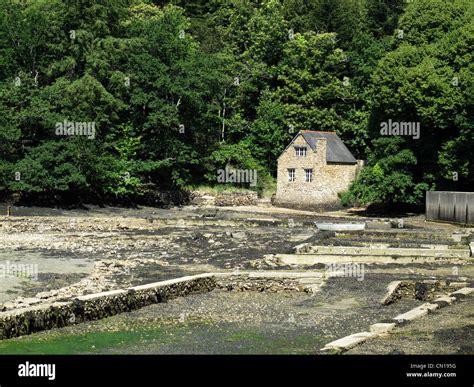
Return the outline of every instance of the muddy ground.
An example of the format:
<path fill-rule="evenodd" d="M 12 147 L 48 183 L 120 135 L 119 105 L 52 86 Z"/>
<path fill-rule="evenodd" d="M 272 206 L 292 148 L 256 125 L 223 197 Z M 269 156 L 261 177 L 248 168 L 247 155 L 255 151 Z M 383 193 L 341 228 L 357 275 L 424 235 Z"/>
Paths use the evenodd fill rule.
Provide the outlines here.
<path fill-rule="evenodd" d="M 240 208 L 188 207 L 163 210 L 151 208 L 129 209 L 89 207 L 91 209 L 70 211 L 40 208 L 14 208 L 13 216 L 0 218 L 0 264 L 38 265 L 37 279 L 26 276 L 11 276 L 0 281 L 0 303 L 10 302 L 22 297 L 35 297 L 40 293 L 57 291 L 84 294 L 200 273 L 244 269 L 287 270 L 295 267 L 274 266 L 263 258 L 267 254 L 290 253 L 295 246 L 315 236 L 314 221 L 351 221 L 368 219 L 353 212 L 337 212 L 321 214 L 264 207 L 248 207 Z M 380 306 L 380 300 L 389 282 L 401 279 L 460 279 L 470 282 L 474 279 L 474 265 L 433 264 L 383 265 L 366 265 L 364 281 L 353 278 L 332 278 L 314 295 L 303 293 L 270 293 L 214 291 L 208 294 L 190 296 L 107 319 L 0 342 L 0 353 L 317 353 L 326 343 L 346 335 L 368 329 L 369 325 L 395 316 L 421 303 L 413 299 L 405 299 L 389 306 Z M 465 302 L 439 311 L 441 317 L 426 322 L 425 327 L 431 334 L 420 349 L 413 345 L 413 353 L 466 353 L 473 350 L 454 343 L 462 336 L 442 335 L 449 326 L 472 335 L 472 303 Z M 438 231 L 467 231 L 450 225 L 425 223 L 422 216 L 404 217 L 404 225 L 408 228 Z M 387 346 L 383 338 L 368 345 L 365 353 L 411 352 L 394 336 L 393 345 Z M 450 325 L 440 323 L 451 308 L 456 308 L 458 319 L 453 317 Z M 446 340 L 445 352 L 439 346 L 440 341 Z M 305 268 L 323 271 L 324 267 Z"/>

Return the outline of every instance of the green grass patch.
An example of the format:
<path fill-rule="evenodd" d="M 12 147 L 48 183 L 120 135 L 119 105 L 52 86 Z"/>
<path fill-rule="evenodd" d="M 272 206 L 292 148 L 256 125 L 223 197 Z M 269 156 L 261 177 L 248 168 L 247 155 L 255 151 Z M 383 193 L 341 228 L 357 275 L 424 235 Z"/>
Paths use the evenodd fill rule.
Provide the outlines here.
<path fill-rule="evenodd" d="M 59 333 L 45 332 L 8 340 L 0 341 L 0 354 L 70 354 L 93 353 L 102 353 L 111 349 L 117 349 L 124 348 L 124 353 L 126 353 L 126 347 L 153 340 L 158 341 L 165 341 L 166 337 L 170 334 L 170 330 L 176 328 L 164 327 L 156 327 L 152 329 L 136 329 L 112 331 L 97 331 L 84 333 L 74 334 L 63 332 Z"/>
<path fill-rule="evenodd" d="M 275 331 L 272 326 L 242 326 L 234 324 L 217 324 L 203 321 L 181 324 L 144 324 L 140 323 L 122 324 L 111 326 L 111 321 L 105 324 L 101 322 L 88 325 L 80 325 L 52 331 L 38 333 L 23 337 L 0 341 L 0 354 L 21 354 L 25 355 L 34 354 L 103 354 L 107 353 L 124 354 L 145 353 L 149 354 L 172 353 L 195 353 L 272 354 L 309 354 L 314 353 L 325 344 L 325 340 L 308 332 L 300 332 L 293 329 L 280 328 Z"/>

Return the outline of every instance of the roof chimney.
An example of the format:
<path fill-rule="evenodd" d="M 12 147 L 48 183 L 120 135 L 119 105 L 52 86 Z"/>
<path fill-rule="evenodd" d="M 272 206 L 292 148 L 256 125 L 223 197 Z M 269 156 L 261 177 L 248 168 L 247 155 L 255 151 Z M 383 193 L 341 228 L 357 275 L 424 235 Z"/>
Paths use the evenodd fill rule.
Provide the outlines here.
<path fill-rule="evenodd" d="M 327 139 L 323 137 L 317 139 L 316 148 L 316 152 L 317 162 L 321 164 L 326 164 L 327 162 Z"/>

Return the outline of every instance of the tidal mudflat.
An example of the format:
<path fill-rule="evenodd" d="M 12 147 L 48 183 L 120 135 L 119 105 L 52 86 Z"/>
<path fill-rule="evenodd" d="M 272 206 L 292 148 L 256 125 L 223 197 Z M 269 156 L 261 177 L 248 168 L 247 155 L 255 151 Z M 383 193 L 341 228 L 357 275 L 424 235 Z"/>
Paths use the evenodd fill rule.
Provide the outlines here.
<path fill-rule="evenodd" d="M 353 234 L 320 233 L 313 224 L 317 221 L 348 222 L 377 222 L 385 227 L 392 219 L 368 219 L 356 214 L 342 213 L 317 214 L 258 206 L 241 208 L 187 207 L 162 210 L 146 208 L 132 209 L 97 208 L 69 211 L 17 208 L 15 216 L 2 218 L 0 225 L 0 264 L 28 265 L 37 269 L 36 278 L 10 274 L 0 285 L 0 301 L 7 312 L 47 302 L 63 301 L 74 297 L 203 273 L 224 273 L 238 271 L 305 271 L 322 275 L 330 270 L 326 264 L 300 265 L 278 261 L 278 255 L 293 254 L 304 244 L 339 251 L 349 245 L 379 252 L 385 247 L 433 250 L 433 260 L 400 264 L 396 259 L 360 265 L 358 276 L 330 276 L 316 285 L 312 292 L 275 290 L 255 291 L 244 285 L 237 289 L 216 289 L 208 293 L 190 295 L 107 318 L 37 333 L 0 342 L 0 353 L 214 353 L 287 353 L 304 354 L 317 353 L 327 343 L 355 332 L 366 331 L 371 324 L 387 320 L 423 303 L 422 299 L 407 296 L 390 305 L 382 305 L 380 301 L 390 283 L 398 280 L 455 282 L 472 286 L 474 265 L 464 258 L 442 261 L 435 260 L 436 252 L 469 247 L 466 243 L 470 230 L 448 225 L 431 224 L 416 216 L 403 219 L 406 230 L 384 229 Z M 434 324 L 431 330 L 438 341 L 445 337 L 453 342 L 456 338 L 435 334 L 438 328 Z M 458 313 L 465 313 L 462 304 L 456 306 Z M 377 351 L 384 352 L 383 337 Z M 388 352 L 397 351 L 395 342 Z M 335 263 L 344 256 L 334 255 Z M 457 352 L 451 344 L 446 350 Z M 467 349 L 459 345 L 459 353 Z M 461 329 L 471 329 L 466 323 Z"/>

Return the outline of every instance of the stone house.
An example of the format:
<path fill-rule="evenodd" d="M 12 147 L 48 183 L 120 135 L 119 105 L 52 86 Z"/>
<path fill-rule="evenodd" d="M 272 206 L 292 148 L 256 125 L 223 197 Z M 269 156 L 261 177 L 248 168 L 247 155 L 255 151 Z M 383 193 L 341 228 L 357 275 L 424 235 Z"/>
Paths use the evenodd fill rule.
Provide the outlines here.
<path fill-rule="evenodd" d="M 339 207 L 338 193 L 342 192 L 347 190 L 362 166 L 362 161 L 357 161 L 335 132 L 304 131 L 299 132 L 278 158 L 277 189 L 273 204 L 288 207 L 311 209 Z"/>

